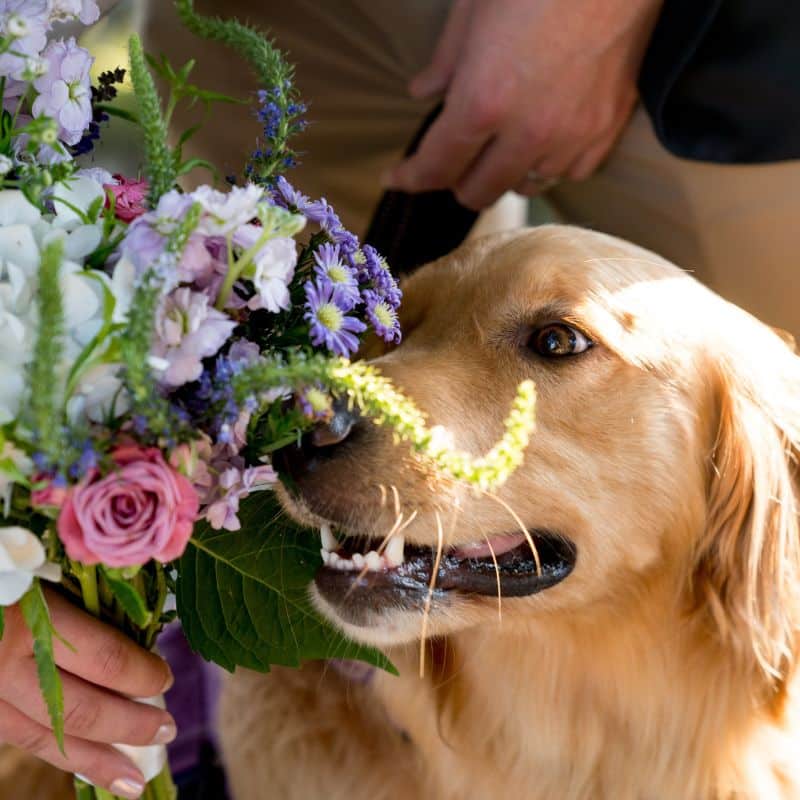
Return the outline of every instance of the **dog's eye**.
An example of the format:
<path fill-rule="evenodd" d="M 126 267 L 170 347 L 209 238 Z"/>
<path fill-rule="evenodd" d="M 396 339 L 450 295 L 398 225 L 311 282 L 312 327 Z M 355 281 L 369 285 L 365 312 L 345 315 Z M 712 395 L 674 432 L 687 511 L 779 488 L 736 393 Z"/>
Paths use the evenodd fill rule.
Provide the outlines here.
<path fill-rule="evenodd" d="M 564 323 L 551 323 L 535 331 L 529 340 L 528 347 L 539 355 L 550 358 L 577 355 L 589 349 L 593 343 L 580 331 Z"/>

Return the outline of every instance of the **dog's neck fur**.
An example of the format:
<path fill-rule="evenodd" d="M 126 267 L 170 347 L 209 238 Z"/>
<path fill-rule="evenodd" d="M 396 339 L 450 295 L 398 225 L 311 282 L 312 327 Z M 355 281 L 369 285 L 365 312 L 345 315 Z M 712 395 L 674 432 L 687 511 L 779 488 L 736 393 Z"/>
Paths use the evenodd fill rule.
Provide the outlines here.
<path fill-rule="evenodd" d="M 662 574 L 661 582 L 642 589 L 655 595 L 646 602 L 630 602 L 623 608 L 593 608 L 591 613 L 546 616 L 522 629 L 512 618 L 504 621 L 500 630 L 475 629 L 453 636 L 433 650 L 440 655 L 433 674 L 420 683 L 412 649 L 396 654 L 403 678 L 382 677 L 376 687 L 390 716 L 432 755 L 425 767 L 432 785 L 424 796 L 447 798 L 524 798 L 548 800 L 675 798 L 721 799 L 732 797 L 777 798 L 800 796 L 800 773 L 795 752 L 800 731 L 784 686 L 782 694 L 740 666 L 697 614 L 689 618 L 669 592 L 675 580 Z M 467 786 L 458 786 L 462 759 L 473 759 L 487 766 L 477 772 L 486 783 Z M 487 674 L 502 682 L 504 691 L 494 692 Z M 617 617 L 615 625 L 597 617 L 604 613 Z M 640 782 L 631 786 L 632 764 Z M 397 680 L 410 684 L 398 691 Z M 752 758 L 758 744 L 761 760 Z M 775 758 L 764 764 L 765 751 Z M 624 774 L 626 785 L 616 783 Z"/>

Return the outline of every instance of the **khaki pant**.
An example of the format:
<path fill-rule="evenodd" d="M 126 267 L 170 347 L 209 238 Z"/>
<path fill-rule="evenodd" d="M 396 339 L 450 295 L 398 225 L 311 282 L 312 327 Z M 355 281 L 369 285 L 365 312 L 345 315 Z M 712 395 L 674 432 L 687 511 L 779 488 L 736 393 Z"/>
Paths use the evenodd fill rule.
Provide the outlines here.
<path fill-rule="evenodd" d="M 800 161 L 763 166 L 725 166 L 681 160 L 667 153 L 655 139 L 646 115 L 638 109 L 610 159 L 591 179 L 580 183 L 564 183 L 549 193 L 548 199 L 562 219 L 624 237 L 661 254 L 694 273 L 703 282 L 767 322 L 800 335 Z M 240 17 L 269 30 L 297 68 L 297 85 L 310 104 L 308 129 L 297 141 L 304 154 L 301 166 L 288 177 L 310 196 L 327 196 L 354 231 L 363 232 L 381 192 L 379 176 L 402 153 L 431 105 L 409 99 L 405 88 L 409 78 L 427 62 L 448 12 L 449 0 L 294 0 L 278 3 L 263 0 L 198 1 L 199 10 Z M 232 52 L 197 42 L 178 29 L 169 3 L 156 0 L 148 29 L 149 48 L 169 53 L 175 62 L 198 56 L 197 82 L 239 96 L 254 89 L 247 68 Z M 259 126 L 248 107 L 220 107 L 193 148 L 236 171 L 253 145 Z"/>

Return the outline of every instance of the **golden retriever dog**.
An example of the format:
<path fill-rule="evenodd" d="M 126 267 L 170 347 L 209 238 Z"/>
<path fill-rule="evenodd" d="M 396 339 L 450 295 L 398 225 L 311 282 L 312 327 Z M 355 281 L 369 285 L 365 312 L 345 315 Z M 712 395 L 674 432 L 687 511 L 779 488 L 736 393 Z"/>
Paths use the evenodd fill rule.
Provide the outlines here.
<path fill-rule="evenodd" d="M 293 486 L 280 492 L 287 512 L 321 531 L 325 562 L 310 588 L 318 610 L 351 638 L 384 648 L 399 670 L 399 678 L 378 670 L 355 679 L 329 664 L 232 677 L 221 712 L 224 747 L 235 797 L 250 800 L 722 800 L 800 798 L 800 713 L 797 672 L 800 578 L 797 445 L 800 440 L 800 360 L 776 333 L 656 255 L 611 237 L 570 227 L 548 226 L 476 240 L 412 276 L 405 286 L 403 345 L 375 356 L 373 364 L 413 397 L 432 423 L 446 426 L 456 447 L 480 455 L 497 439 L 518 383 L 531 378 L 538 388 L 537 426 L 522 466 L 496 495 L 480 494 L 434 474 L 393 442 L 390 432 L 341 408 L 331 423 L 276 459 Z M 420 675 L 419 640 L 424 635 L 424 674 Z"/>

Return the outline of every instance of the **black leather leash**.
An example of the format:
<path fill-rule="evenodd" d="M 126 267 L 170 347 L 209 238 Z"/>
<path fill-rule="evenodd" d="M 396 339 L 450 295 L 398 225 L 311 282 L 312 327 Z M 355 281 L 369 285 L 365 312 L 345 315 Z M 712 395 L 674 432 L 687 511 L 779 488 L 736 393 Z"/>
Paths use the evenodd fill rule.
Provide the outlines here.
<path fill-rule="evenodd" d="M 460 245 L 467 236 L 478 217 L 478 213 L 459 204 L 452 192 L 447 190 L 411 194 L 390 190 L 383 195 L 375 211 L 364 240 L 375 247 L 385 257 L 393 272 L 398 275 L 407 275 L 419 267 L 448 253 Z M 416 151 L 425 133 L 441 111 L 442 106 L 438 105 L 426 118 L 406 151 L 406 157 Z"/>

